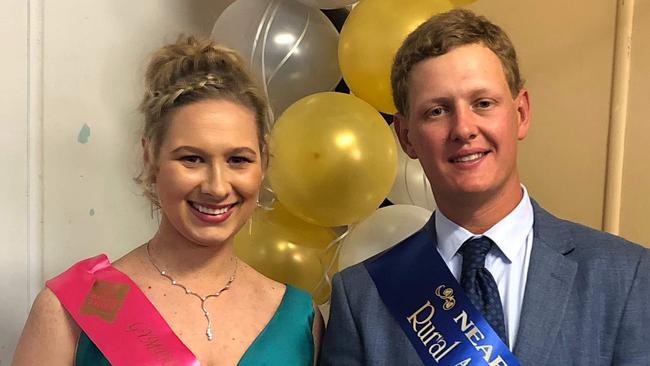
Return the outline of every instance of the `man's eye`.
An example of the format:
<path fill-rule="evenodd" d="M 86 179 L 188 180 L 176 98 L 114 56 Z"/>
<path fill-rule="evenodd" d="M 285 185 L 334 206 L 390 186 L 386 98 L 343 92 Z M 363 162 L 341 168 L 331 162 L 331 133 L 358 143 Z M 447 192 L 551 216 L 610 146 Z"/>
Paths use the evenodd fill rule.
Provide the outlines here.
<path fill-rule="evenodd" d="M 481 100 L 477 102 L 476 105 L 478 108 L 483 109 L 488 108 L 492 106 L 492 102 L 488 100 Z"/>
<path fill-rule="evenodd" d="M 445 109 L 443 107 L 439 106 L 440 107 L 435 107 L 429 110 L 427 114 L 430 117 L 437 117 L 441 115 L 445 112 Z"/>

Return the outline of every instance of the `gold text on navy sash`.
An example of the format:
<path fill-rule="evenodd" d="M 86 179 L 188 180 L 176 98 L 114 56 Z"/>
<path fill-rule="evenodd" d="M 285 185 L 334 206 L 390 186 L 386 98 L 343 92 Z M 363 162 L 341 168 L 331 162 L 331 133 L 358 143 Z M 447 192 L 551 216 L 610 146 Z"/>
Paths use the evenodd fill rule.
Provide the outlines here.
<path fill-rule="evenodd" d="M 428 352 L 436 363 L 440 363 L 451 351 L 460 345 L 462 340 L 451 340 L 446 338 L 435 324 L 435 317 L 436 309 L 429 299 L 423 305 L 406 318 L 412 329 L 420 340 L 423 345 L 428 348 Z M 494 346 L 486 342 L 484 334 L 479 328 L 468 316 L 465 310 L 461 310 L 459 314 L 453 317 L 453 321 L 459 328 L 471 345 L 474 348 L 482 354 L 482 359 L 490 366 L 507 366 L 507 364 L 499 354 L 493 354 Z M 450 306 L 450 293 L 441 291 L 442 285 L 436 289 L 436 295 L 442 299 L 446 300 L 443 306 L 443 310 L 451 310 L 454 306 Z M 472 358 L 468 358 L 457 363 L 456 366 L 463 366 L 470 365 Z M 448 296 L 439 296 L 443 294 Z"/>

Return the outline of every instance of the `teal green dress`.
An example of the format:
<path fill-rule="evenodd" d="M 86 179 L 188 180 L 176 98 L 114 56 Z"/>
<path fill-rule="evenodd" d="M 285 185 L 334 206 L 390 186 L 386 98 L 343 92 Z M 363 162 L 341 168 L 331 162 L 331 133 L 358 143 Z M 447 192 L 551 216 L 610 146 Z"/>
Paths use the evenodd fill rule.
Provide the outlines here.
<path fill-rule="evenodd" d="M 288 285 L 278 308 L 270 321 L 245 352 L 238 364 L 240 366 L 278 366 L 282 365 L 309 366 L 313 365 L 314 351 L 312 328 L 314 313 L 310 295 L 304 291 Z M 111 365 L 95 345 L 84 332 L 81 332 L 78 342 L 75 358 L 75 366 L 107 366 Z"/>

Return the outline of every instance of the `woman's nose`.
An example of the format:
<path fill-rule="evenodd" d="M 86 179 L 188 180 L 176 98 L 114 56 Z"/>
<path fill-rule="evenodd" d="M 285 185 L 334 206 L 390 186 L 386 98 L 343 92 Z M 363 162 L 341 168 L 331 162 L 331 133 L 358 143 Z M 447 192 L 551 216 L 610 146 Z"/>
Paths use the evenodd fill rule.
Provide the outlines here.
<path fill-rule="evenodd" d="M 228 195 L 230 191 L 230 184 L 228 178 L 228 174 L 227 170 L 222 167 L 216 165 L 208 168 L 205 176 L 202 183 L 201 188 L 202 193 L 208 194 L 213 196 L 217 198 L 222 198 Z"/>

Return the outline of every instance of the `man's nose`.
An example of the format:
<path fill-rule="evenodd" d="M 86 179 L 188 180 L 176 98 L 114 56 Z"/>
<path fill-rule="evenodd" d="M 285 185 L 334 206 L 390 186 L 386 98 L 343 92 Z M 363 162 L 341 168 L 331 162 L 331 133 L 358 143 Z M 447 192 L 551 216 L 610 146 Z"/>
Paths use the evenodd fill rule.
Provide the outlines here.
<path fill-rule="evenodd" d="M 450 122 L 451 123 L 450 136 L 450 141 L 465 142 L 471 141 L 478 136 L 478 128 L 476 118 L 476 116 L 468 106 L 457 106 L 452 114 Z"/>

